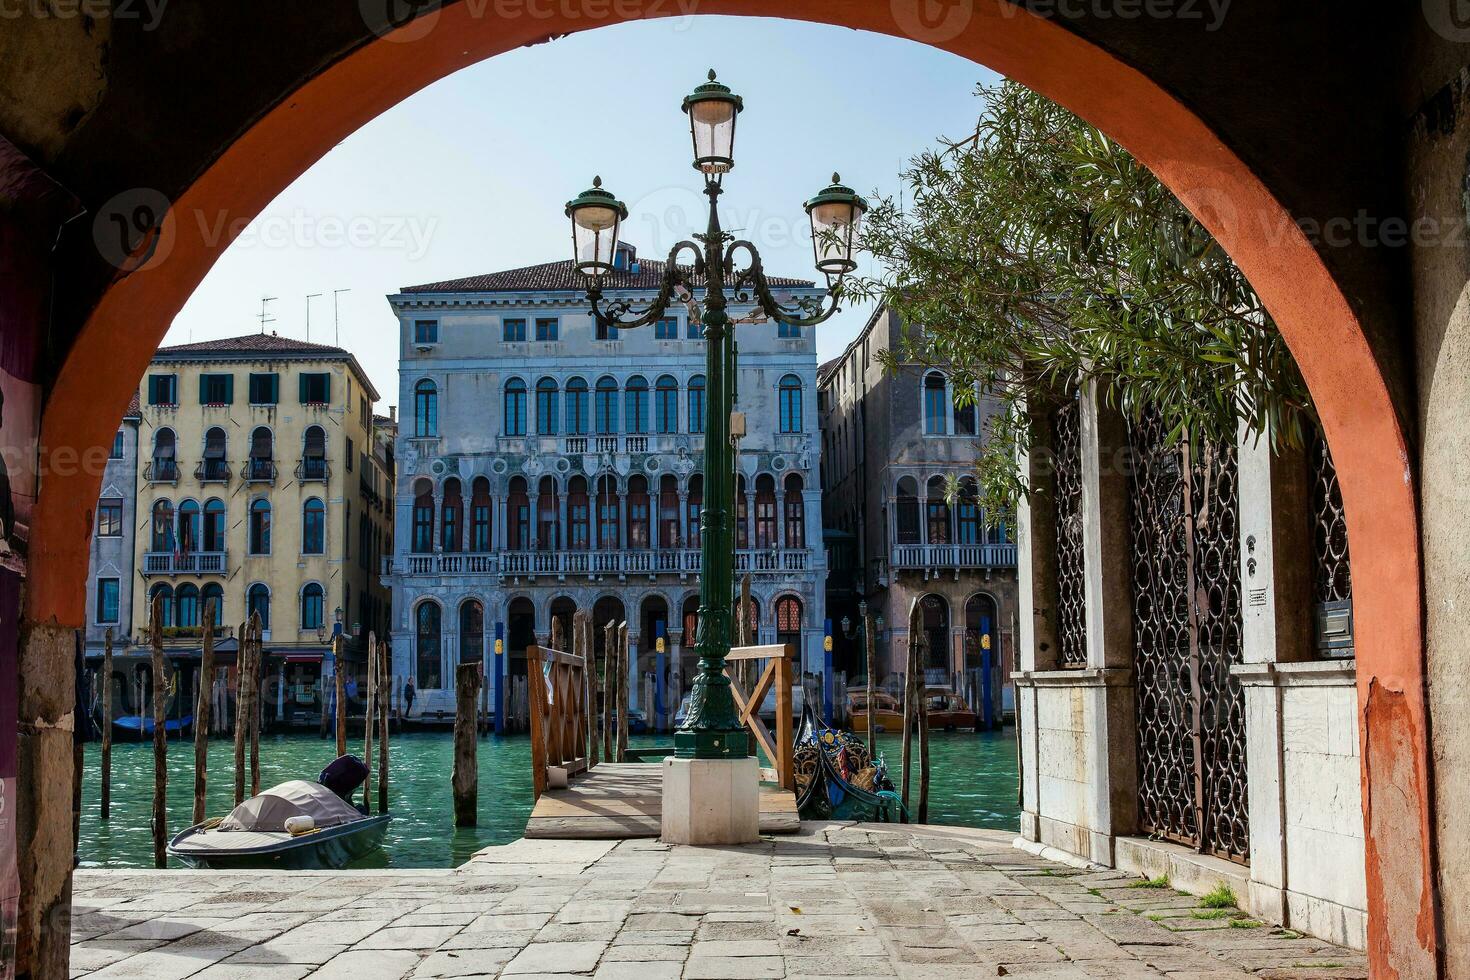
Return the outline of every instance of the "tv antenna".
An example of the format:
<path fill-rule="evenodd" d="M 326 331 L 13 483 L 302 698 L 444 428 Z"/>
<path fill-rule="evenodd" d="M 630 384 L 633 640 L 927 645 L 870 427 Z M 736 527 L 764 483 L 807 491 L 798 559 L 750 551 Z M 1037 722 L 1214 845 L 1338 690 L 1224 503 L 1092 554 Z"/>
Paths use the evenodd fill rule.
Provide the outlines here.
<path fill-rule="evenodd" d="M 339 296 L 343 293 L 350 292 L 350 288 L 338 289 L 334 291 L 334 343 L 340 347 L 340 326 L 338 300 Z"/>
<path fill-rule="evenodd" d="M 260 331 L 263 336 L 267 325 L 276 321 L 275 317 L 269 313 L 268 304 L 277 300 L 277 297 L 262 297 L 261 306 L 261 312 L 258 318 L 261 324 Z"/>
<path fill-rule="evenodd" d="M 310 328 L 311 306 L 311 300 L 315 298 L 319 298 L 324 294 L 320 293 L 309 294 L 305 297 L 306 311 L 306 329 L 305 338 L 307 342 L 310 342 Z"/>

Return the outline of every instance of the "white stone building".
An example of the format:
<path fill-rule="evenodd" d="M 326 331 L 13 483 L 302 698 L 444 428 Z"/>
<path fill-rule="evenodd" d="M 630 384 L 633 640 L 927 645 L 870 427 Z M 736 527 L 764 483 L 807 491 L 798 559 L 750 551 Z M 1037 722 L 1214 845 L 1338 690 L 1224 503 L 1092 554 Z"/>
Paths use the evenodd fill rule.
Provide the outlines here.
<path fill-rule="evenodd" d="M 600 646 L 602 623 L 626 620 L 635 650 L 633 700 L 654 721 L 668 721 L 694 671 L 693 645 L 699 587 L 706 345 L 684 307 L 657 324 L 620 332 L 599 330 L 590 314 L 581 278 L 566 260 L 409 288 L 387 298 L 400 322 L 400 414 L 395 551 L 384 572 L 393 593 L 394 674 L 412 678 L 419 694 L 414 715 L 452 717 L 454 667 L 483 659 L 490 675 L 496 630 L 504 630 L 507 672 L 524 673 L 525 646 L 550 639 L 553 615 L 569 628 L 573 611 L 592 609 Z M 737 491 L 737 575 L 751 574 L 760 642 L 796 642 L 809 669 L 820 670 L 826 569 L 822 543 L 815 340 L 812 331 L 766 322 L 738 325 L 737 409 L 745 413 L 748 433 L 740 443 Z M 664 263 L 639 260 L 632 246 L 619 245 L 617 269 L 603 285 L 605 296 L 651 300 L 658 288 Z M 794 297 L 822 295 L 808 280 L 777 279 L 774 286 Z M 665 632 L 665 657 L 655 654 L 657 631 Z"/>

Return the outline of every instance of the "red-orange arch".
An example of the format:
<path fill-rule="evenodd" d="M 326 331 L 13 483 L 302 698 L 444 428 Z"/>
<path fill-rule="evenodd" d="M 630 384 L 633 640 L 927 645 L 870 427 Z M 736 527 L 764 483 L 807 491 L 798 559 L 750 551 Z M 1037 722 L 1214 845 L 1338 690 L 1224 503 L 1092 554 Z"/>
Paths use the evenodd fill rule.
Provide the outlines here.
<path fill-rule="evenodd" d="M 1325 263 L 1269 188 L 1196 115 L 1139 72 L 1053 22 L 1021 11 L 1004 0 L 975 0 L 964 31 L 935 45 L 988 66 L 1071 108 L 1128 147 L 1194 210 L 1241 266 L 1278 322 L 1312 389 L 1339 469 L 1358 581 L 1373 583 L 1354 594 L 1368 858 L 1370 958 L 1377 975 L 1433 972 L 1437 947 L 1424 676 L 1420 557 L 1415 494 L 1407 442 L 1386 383 L 1361 324 Z M 115 283 L 93 311 L 60 373 L 43 418 L 43 446 L 108 445 L 116 422 L 167 326 L 227 244 L 203 240 L 219 215 L 248 220 L 339 141 L 394 104 L 453 71 L 513 48 L 590 27 L 587 17 L 569 17 L 564 5 L 546 4 L 543 17 L 496 18 L 497 5 L 455 3 L 433 15 L 438 21 L 427 33 L 414 23 L 331 64 L 246 131 L 175 203 L 172 248 L 166 260 Z M 89 526 L 84 514 L 99 489 L 96 474 L 50 472 L 35 513 L 37 549 L 27 601 L 31 620 L 81 624 Z M 910 0 L 882 4 L 840 0 L 706 0 L 700 13 L 782 16 L 901 36 L 895 16 Z M 614 3 L 600 26 L 620 19 Z"/>

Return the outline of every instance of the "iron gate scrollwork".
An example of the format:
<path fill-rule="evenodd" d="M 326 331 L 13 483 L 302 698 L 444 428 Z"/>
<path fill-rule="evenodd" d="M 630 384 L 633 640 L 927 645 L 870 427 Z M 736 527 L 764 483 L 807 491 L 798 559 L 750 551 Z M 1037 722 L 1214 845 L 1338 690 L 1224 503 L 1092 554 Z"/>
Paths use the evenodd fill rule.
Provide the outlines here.
<path fill-rule="evenodd" d="M 1352 613 L 1352 585 L 1346 519 L 1334 461 L 1324 436 L 1317 430 L 1310 445 L 1314 601 L 1315 606 L 1314 641 L 1319 655 L 1328 658 L 1350 658 L 1354 656 Z"/>
<path fill-rule="evenodd" d="M 1186 440 L 1169 446 L 1166 425 L 1152 412 L 1129 428 L 1133 463 L 1130 504 L 1137 707 L 1140 821 L 1143 831 L 1242 863 L 1248 862 L 1249 846 L 1244 697 L 1240 683 L 1229 671 L 1241 658 L 1241 597 L 1239 562 L 1237 466 L 1234 447 L 1205 445 L 1192 451 Z"/>
<path fill-rule="evenodd" d="M 1058 666 L 1065 669 L 1086 668 L 1088 661 L 1086 638 L 1080 416 L 1079 402 L 1075 396 L 1054 409 L 1051 418 L 1053 445 L 1053 482 L 1055 498 L 1058 658 Z"/>

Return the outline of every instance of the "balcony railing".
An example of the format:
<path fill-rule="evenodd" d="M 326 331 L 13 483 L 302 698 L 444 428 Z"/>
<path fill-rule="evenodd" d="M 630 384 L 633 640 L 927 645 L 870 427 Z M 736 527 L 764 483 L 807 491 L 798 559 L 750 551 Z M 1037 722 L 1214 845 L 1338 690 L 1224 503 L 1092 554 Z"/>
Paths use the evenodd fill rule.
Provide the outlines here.
<path fill-rule="evenodd" d="M 702 569 L 701 553 L 697 548 L 661 549 L 525 551 L 499 551 L 492 553 L 409 554 L 384 559 L 383 574 L 445 574 L 535 576 L 662 574 L 697 575 Z M 812 565 L 809 552 L 796 549 L 758 550 L 748 549 L 735 552 L 736 572 L 762 576 L 805 572 Z"/>
<path fill-rule="evenodd" d="M 589 440 L 588 436 L 566 436 L 564 445 L 566 454 L 584 454 L 588 452 Z"/>
<path fill-rule="evenodd" d="M 276 467 L 273 459 L 253 457 L 247 461 L 244 473 L 245 482 L 253 483 L 274 483 L 276 478 Z"/>
<path fill-rule="evenodd" d="M 168 483 L 177 484 L 179 477 L 179 468 L 177 460 L 172 458 L 155 458 L 144 466 L 144 480 L 151 483 Z"/>
<path fill-rule="evenodd" d="M 1017 565 L 1017 546 L 1013 543 L 989 543 L 985 544 L 899 544 L 894 547 L 892 567 L 897 570 L 963 569 L 978 568 L 1011 568 Z"/>
<path fill-rule="evenodd" d="M 195 478 L 200 484 L 213 483 L 228 483 L 232 475 L 227 460 L 215 458 L 202 460 L 194 471 Z"/>
<path fill-rule="evenodd" d="M 305 457 L 298 462 L 295 471 L 295 475 L 298 482 L 327 482 L 330 478 L 331 471 L 328 461 L 322 457 Z"/>
<path fill-rule="evenodd" d="M 630 435 L 626 437 L 626 451 L 630 453 L 647 453 L 649 445 L 649 437 L 646 435 Z"/>
<path fill-rule="evenodd" d="M 595 444 L 595 451 L 598 453 L 615 453 L 619 451 L 619 440 L 617 436 L 613 435 L 599 435 L 594 438 Z"/>
<path fill-rule="evenodd" d="M 145 553 L 142 571 L 145 576 L 165 575 L 169 576 L 184 575 L 224 575 L 228 573 L 228 552 L 197 552 L 185 554 L 170 552 L 151 552 Z"/>

